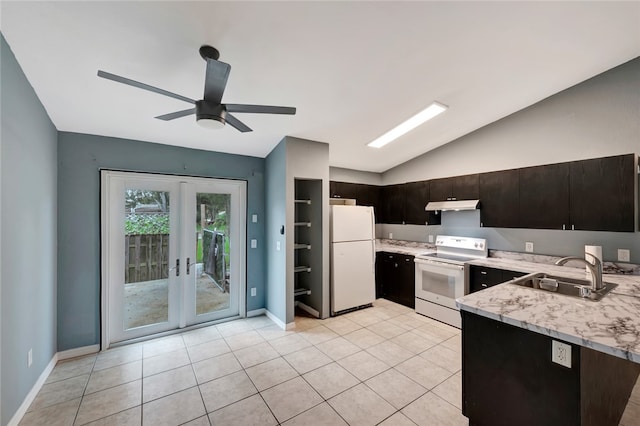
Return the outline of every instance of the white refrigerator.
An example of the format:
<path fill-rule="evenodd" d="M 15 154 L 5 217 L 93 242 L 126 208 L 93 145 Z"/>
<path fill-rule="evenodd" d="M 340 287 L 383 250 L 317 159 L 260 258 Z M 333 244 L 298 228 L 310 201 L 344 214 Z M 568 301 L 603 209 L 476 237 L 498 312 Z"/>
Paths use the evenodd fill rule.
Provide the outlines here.
<path fill-rule="evenodd" d="M 361 206 L 331 205 L 330 224 L 331 298 L 331 314 L 372 303 L 375 299 L 375 222 L 373 208 Z"/>

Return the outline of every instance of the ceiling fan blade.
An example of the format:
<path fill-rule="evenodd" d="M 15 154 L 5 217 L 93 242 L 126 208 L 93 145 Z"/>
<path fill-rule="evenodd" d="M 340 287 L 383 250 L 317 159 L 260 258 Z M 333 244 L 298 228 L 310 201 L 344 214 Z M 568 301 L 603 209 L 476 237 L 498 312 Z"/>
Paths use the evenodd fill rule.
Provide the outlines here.
<path fill-rule="evenodd" d="M 220 104 L 227 82 L 230 70 L 230 65 L 207 57 L 207 64 L 205 80 L 204 100 L 218 104 Z"/>
<path fill-rule="evenodd" d="M 294 115 L 296 112 L 296 107 L 269 106 L 261 105 L 232 104 L 225 104 L 225 107 L 228 112 L 245 113 L 255 113 L 278 114 L 283 114 Z"/>
<path fill-rule="evenodd" d="M 227 124 L 229 124 L 241 132 L 250 132 L 253 130 L 247 126 L 231 114 L 227 113 L 226 116 L 225 120 Z"/>
<path fill-rule="evenodd" d="M 195 104 L 195 100 L 152 86 L 126 78 L 113 74 L 99 70 L 97 74 L 100 77 L 121 83 L 136 87 L 142 89 L 177 99 L 188 103 Z"/>
<path fill-rule="evenodd" d="M 190 115 L 195 113 L 195 108 L 191 108 L 184 110 L 171 113 L 170 113 L 155 117 L 156 118 L 162 120 L 167 121 L 186 116 Z"/>

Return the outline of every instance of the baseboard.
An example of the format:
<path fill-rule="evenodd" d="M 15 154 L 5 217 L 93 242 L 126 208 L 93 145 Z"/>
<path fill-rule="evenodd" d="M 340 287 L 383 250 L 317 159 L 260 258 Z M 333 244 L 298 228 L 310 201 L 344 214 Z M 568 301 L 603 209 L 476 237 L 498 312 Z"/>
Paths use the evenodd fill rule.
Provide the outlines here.
<path fill-rule="evenodd" d="M 58 360 L 64 360 L 68 359 L 82 356 L 96 353 L 100 351 L 100 345 L 97 344 L 78 348 L 76 348 L 60 352 L 57 353 Z"/>
<path fill-rule="evenodd" d="M 291 330 L 295 328 L 295 322 L 290 323 L 286 324 L 268 310 L 265 310 L 265 315 L 269 318 L 277 325 L 282 329 L 285 330 Z"/>
<path fill-rule="evenodd" d="M 316 318 L 320 318 L 320 313 L 316 310 L 305 304 L 299 301 L 296 301 L 294 305 Z"/>
<path fill-rule="evenodd" d="M 25 414 L 44 384 L 58 361 L 58 353 L 56 353 L 41 374 L 38 379 L 29 392 L 16 412 L 6 425 L 8 426 L 18 426 Z"/>
<path fill-rule="evenodd" d="M 267 311 L 266 310 L 265 308 L 259 308 L 261 309 L 252 310 L 247 312 L 246 316 L 247 318 L 252 317 L 258 316 L 265 315 Z"/>

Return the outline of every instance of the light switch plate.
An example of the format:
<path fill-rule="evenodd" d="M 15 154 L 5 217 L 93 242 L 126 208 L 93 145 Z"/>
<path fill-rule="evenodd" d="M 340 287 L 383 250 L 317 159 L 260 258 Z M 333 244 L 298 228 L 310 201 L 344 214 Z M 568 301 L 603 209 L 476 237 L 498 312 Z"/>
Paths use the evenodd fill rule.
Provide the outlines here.
<path fill-rule="evenodd" d="M 554 340 L 552 340 L 552 362 L 562 365 L 568 368 L 571 368 L 571 346 L 567 344 Z"/>
<path fill-rule="evenodd" d="M 618 261 L 629 262 L 630 260 L 630 250 L 626 249 L 618 249 Z"/>
<path fill-rule="evenodd" d="M 258 219 L 258 218 L 257 214 L 253 214 L 252 217 L 252 221 L 253 223 L 257 223 Z"/>
<path fill-rule="evenodd" d="M 251 248 L 257 248 L 257 240 L 255 239 L 251 239 Z"/>
<path fill-rule="evenodd" d="M 276 244 L 276 250 L 279 251 L 280 251 L 281 247 L 280 241 L 277 241 Z"/>
<path fill-rule="evenodd" d="M 254 297 L 256 296 L 256 288 L 254 287 L 252 288 L 251 289 L 251 296 Z"/>
<path fill-rule="evenodd" d="M 533 252 L 534 250 L 534 246 L 533 242 L 526 242 L 525 244 L 525 248 L 526 252 Z"/>
<path fill-rule="evenodd" d="M 393 239 L 393 233 L 389 233 L 388 236 L 389 234 L 389 239 Z"/>
<path fill-rule="evenodd" d="M 434 236 L 432 235 L 428 235 L 428 241 L 429 243 L 433 243 L 434 241 Z"/>

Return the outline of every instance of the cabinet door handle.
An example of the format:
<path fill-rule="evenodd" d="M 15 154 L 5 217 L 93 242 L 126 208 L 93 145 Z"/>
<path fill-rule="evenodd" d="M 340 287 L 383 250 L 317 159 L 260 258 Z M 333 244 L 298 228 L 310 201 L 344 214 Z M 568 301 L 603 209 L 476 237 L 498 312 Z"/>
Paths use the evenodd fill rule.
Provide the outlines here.
<path fill-rule="evenodd" d="M 487 273 L 488 272 L 484 271 L 479 272 L 483 275 L 487 275 Z"/>
<path fill-rule="evenodd" d="M 575 226 L 576 225 L 572 224 L 572 230 L 575 230 Z"/>
<path fill-rule="evenodd" d="M 488 285 L 483 283 L 482 285 L 481 283 L 481 287 L 486 288 L 488 287 Z"/>

